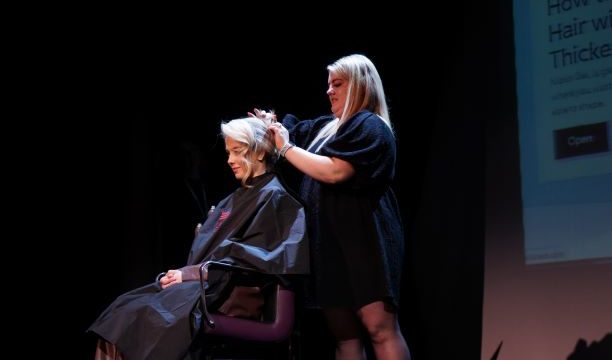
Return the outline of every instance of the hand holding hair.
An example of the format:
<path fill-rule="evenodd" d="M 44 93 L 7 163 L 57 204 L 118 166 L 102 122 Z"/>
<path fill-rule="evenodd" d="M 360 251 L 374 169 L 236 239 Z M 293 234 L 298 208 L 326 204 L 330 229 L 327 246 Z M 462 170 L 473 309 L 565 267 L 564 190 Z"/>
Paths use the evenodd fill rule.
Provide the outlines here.
<path fill-rule="evenodd" d="M 272 109 L 268 112 L 264 110 L 261 110 L 257 108 L 254 108 L 254 113 L 248 112 L 247 111 L 248 116 L 253 117 L 255 117 L 268 122 L 269 123 L 276 123 L 277 119 L 276 115 Z"/>

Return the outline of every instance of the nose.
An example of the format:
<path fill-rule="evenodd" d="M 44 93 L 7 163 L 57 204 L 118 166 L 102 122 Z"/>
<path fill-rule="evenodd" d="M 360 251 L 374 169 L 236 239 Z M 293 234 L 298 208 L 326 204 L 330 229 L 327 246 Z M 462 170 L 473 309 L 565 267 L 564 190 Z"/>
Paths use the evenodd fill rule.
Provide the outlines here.
<path fill-rule="evenodd" d="M 330 84 L 330 86 L 328 86 L 327 92 L 326 90 L 327 95 L 331 96 L 333 92 L 333 88 Z"/>

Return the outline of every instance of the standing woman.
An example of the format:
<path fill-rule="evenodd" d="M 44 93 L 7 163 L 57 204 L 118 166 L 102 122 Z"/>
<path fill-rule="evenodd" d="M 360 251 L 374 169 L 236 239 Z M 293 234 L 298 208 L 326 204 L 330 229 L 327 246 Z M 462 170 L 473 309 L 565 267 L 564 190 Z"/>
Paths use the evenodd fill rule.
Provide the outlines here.
<path fill-rule="evenodd" d="M 364 55 L 349 55 L 328 66 L 328 94 L 333 115 L 320 117 L 314 120 L 300 121 L 288 114 L 281 123 L 273 123 L 268 127 L 275 134 L 275 144 L 281 156 L 304 175 L 300 188 L 300 194 L 306 205 L 309 236 L 311 240 L 312 272 L 314 279 L 314 297 L 316 304 L 323 309 L 330 329 L 337 340 L 336 359 L 353 359 L 365 357 L 360 334 L 361 323 L 365 328 L 378 359 L 410 359 L 410 353 L 398 323 L 399 288 L 404 252 L 404 237 L 398 206 L 391 187 L 396 163 L 396 143 L 389 116 L 382 81 L 373 63 Z M 269 116 L 265 111 L 254 110 L 259 118 Z"/>

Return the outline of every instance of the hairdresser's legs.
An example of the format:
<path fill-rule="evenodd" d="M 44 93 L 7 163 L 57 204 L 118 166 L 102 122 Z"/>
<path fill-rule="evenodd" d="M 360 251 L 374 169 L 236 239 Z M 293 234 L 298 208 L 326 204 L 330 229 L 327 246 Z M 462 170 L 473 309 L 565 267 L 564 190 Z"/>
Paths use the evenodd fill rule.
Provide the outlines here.
<path fill-rule="evenodd" d="M 336 340 L 336 360 L 352 360 L 365 359 L 365 354 L 363 344 L 361 340 L 361 325 L 358 318 L 355 316 L 354 312 L 347 308 L 333 308 L 324 310 L 329 329 Z"/>
<path fill-rule="evenodd" d="M 121 354 L 118 350 L 115 345 L 100 338 L 97 343 L 96 351 L 94 360 L 124 360 Z"/>
<path fill-rule="evenodd" d="M 357 313 L 368 332 L 377 359 L 385 359 L 410 360 L 410 354 L 405 340 L 402 334 L 398 323 L 397 314 L 390 306 L 381 301 L 379 301 L 363 306 Z"/>

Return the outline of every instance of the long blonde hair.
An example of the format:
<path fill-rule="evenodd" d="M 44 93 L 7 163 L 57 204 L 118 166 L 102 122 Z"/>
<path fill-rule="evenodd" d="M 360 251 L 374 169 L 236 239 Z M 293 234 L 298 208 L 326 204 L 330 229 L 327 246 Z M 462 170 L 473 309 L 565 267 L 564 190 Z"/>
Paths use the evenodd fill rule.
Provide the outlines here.
<path fill-rule="evenodd" d="M 340 118 L 336 118 L 324 126 L 312 142 L 309 147 L 310 148 L 322 138 L 327 138 L 336 133 L 341 124 L 358 112 L 362 110 L 367 110 L 378 115 L 378 116 L 391 130 L 392 128 L 382 81 L 376 68 L 370 59 L 363 55 L 357 54 L 353 54 L 339 59 L 327 67 L 328 72 L 335 74 L 344 79 L 348 82 L 347 96 L 343 111 Z M 325 143 L 323 142 L 318 147 L 315 152 Z"/>

